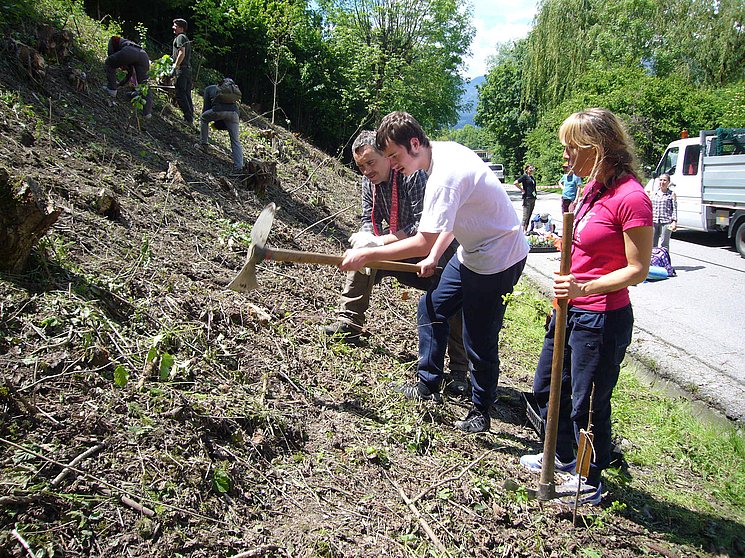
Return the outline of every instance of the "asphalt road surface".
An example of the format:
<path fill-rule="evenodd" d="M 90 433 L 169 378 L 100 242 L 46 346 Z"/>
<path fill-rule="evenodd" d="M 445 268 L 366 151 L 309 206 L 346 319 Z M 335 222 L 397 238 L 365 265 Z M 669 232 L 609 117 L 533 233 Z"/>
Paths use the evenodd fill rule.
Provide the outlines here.
<path fill-rule="evenodd" d="M 673 234 L 670 245 L 671 259 L 678 276 L 654 282 L 646 282 L 630 288 L 635 320 L 633 340 L 628 352 L 657 376 L 669 380 L 697 399 L 745 425 L 745 259 L 740 256 L 724 233 L 707 233 L 679 230 Z M 546 293 L 550 293 L 553 273 L 559 269 L 559 253 L 530 253 L 524 273 L 539 284 Z M 557 224 L 557 233 L 562 234 L 560 194 L 539 194 L 535 212 L 549 212 Z M 522 213 L 520 191 L 511 185 L 505 185 L 519 217 Z"/>

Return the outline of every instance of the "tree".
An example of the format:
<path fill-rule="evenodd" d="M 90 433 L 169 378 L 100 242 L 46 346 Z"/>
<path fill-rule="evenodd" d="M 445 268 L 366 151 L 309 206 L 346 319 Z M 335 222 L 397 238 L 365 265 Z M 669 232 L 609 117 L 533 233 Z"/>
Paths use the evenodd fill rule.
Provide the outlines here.
<path fill-rule="evenodd" d="M 538 176 L 547 181 L 559 179 L 562 149 L 558 139 L 558 130 L 563 120 L 573 112 L 592 107 L 604 107 L 618 114 L 625 123 L 634 141 L 641 164 L 654 165 L 669 142 L 680 137 L 681 130 L 686 129 L 693 135 L 702 129 L 717 128 L 728 105 L 720 90 L 692 88 L 687 81 L 675 76 L 665 78 L 649 75 L 638 69 L 591 70 L 579 85 L 576 93 L 554 108 L 544 112 L 533 130 L 528 133 L 526 140 L 527 158 L 536 165 Z"/>
<path fill-rule="evenodd" d="M 498 149 L 498 145 L 488 130 L 468 124 L 459 129 L 446 129 L 433 135 L 436 140 L 449 141 L 454 141 L 473 149 L 484 149 L 494 155 Z"/>
<path fill-rule="evenodd" d="M 523 93 L 523 67 L 525 55 L 525 42 L 521 41 L 512 45 L 505 45 L 501 47 L 498 57 L 493 59 L 485 81 L 479 88 L 479 101 L 475 118 L 476 124 L 484 128 L 492 135 L 499 146 L 497 150 L 498 158 L 505 166 L 507 174 L 517 174 L 522 166 L 525 154 L 524 140 L 526 133 L 534 126 L 535 116 L 533 108 L 522 103 Z"/>
<path fill-rule="evenodd" d="M 556 106 L 575 90 L 577 82 L 589 70 L 613 68 L 632 68 L 663 77 L 677 75 L 689 80 L 696 86 L 719 86 L 745 78 L 745 3 L 741 0 L 547 0 L 542 3 L 529 37 L 523 102 L 534 103 L 541 111 Z"/>
<path fill-rule="evenodd" d="M 418 2 L 403 0 L 326 0 L 320 4 L 327 22 L 328 38 L 336 58 L 342 66 L 344 78 L 337 89 L 347 116 L 346 130 L 350 137 L 361 127 L 373 125 L 390 110 L 402 109 L 413 113 L 425 128 L 436 129 L 456 123 L 458 101 L 463 89 L 459 71 L 473 35 L 473 29 L 470 24 L 470 11 L 462 0 L 422 0 Z"/>

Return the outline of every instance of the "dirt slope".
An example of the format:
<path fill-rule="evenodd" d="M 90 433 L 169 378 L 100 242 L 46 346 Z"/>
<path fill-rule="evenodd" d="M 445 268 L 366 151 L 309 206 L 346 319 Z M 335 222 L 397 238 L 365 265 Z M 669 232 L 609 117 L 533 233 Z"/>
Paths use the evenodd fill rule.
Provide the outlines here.
<path fill-rule="evenodd" d="M 502 386 L 490 434 L 468 438 L 453 431 L 452 421 L 465 415 L 467 402 L 450 400 L 440 407 L 407 405 L 389 391 L 389 383 L 409 376 L 416 356 L 415 296 L 392 284 L 376 293 L 369 317 L 370 339 L 360 348 L 327 341 L 317 328 L 332 318 L 343 276 L 333 268 L 266 263 L 259 267 L 260 290 L 245 296 L 224 289 L 243 263 L 253 220 L 269 200 L 281 206 L 269 242 L 281 247 L 339 253 L 357 224 L 358 178 L 349 169 L 285 131 L 244 110 L 243 141 L 247 156 L 277 166 L 277 181 L 258 194 L 249 181 L 223 175 L 231 168 L 225 136 L 211 157 L 193 149 L 197 131 L 185 127 L 164 96 L 157 98 L 155 118 L 138 128 L 125 99 L 111 107 L 99 90 L 101 72 L 92 68 L 89 92 L 78 92 L 66 81 L 66 64 L 51 65 L 45 80 L 37 84 L 7 58 L 0 60 L 0 163 L 17 179 L 33 176 L 64 213 L 42 243 L 25 275 L 0 277 L 0 556 L 25 556 L 20 537 L 40 556 L 337 556 L 709 556 L 709 550 L 692 547 L 680 533 L 669 543 L 669 527 L 636 521 L 603 509 L 584 514 L 581 528 L 573 529 L 569 513 L 553 506 L 543 507 L 500 489 L 506 478 L 534 487 L 536 479 L 517 467 L 517 455 L 541 448 L 525 419 L 518 393 L 529 388 L 534 347 L 504 347 Z M 114 192 L 122 208 L 115 219 L 98 214 L 92 201 L 102 187 Z M 101 444 L 65 477 L 55 481 L 65 463 Z M 655 502 L 645 502 L 647 513 L 655 515 Z"/>

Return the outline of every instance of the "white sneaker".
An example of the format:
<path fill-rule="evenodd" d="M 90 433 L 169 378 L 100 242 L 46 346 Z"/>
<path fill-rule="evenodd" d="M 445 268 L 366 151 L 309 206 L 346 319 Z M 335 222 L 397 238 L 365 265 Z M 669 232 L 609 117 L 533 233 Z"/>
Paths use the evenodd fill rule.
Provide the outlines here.
<path fill-rule="evenodd" d="M 107 93 L 112 97 L 116 97 L 117 93 L 117 89 L 111 89 L 106 86 L 102 86 L 102 90 L 103 90 Z"/>
<path fill-rule="evenodd" d="M 529 470 L 535 472 L 540 473 L 542 466 L 543 453 L 521 456 L 519 463 Z M 555 458 L 555 470 L 567 473 L 574 473 L 576 466 L 576 459 L 568 463 L 564 463 Z"/>
<path fill-rule="evenodd" d="M 572 479 L 561 485 L 562 490 L 571 491 L 572 495 L 561 498 L 561 503 L 574 506 L 578 485 L 580 488 L 580 493 L 576 503 L 579 505 L 587 505 L 596 506 L 600 504 L 602 500 L 603 485 L 601 481 L 597 487 L 590 485 L 585 482 L 585 478 L 575 474 Z"/>

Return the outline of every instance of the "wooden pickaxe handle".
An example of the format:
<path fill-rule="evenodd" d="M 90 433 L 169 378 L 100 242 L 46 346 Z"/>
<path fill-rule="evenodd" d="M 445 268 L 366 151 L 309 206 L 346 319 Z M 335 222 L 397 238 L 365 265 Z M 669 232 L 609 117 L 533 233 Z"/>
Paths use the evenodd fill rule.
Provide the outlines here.
<path fill-rule="evenodd" d="M 269 247 L 266 247 L 261 250 L 262 259 L 267 259 L 275 261 L 280 261 L 313 264 L 331 265 L 338 266 L 343 261 L 344 257 L 340 255 L 335 255 L 322 253 L 299 251 Z M 416 264 L 393 261 L 379 261 L 377 262 L 368 262 L 365 267 L 384 270 L 416 273 L 420 271 L 420 266 Z"/>
<path fill-rule="evenodd" d="M 273 248 L 265 247 L 262 251 L 263 260 L 273 260 L 277 262 L 290 262 L 329 265 L 333 265 L 337 266 L 344 260 L 344 256 L 339 256 L 332 254 L 324 254 L 320 252 L 302 252 L 299 250 L 289 250 L 282 248 Z M 408 273 L 418 273 L 422 268 L 416 264 L 401 262 L 384 261 L 380 262 L 369 262 L 364 266 L 374 269 L 384 269 L 388 271 L 402 271 Z"/>

